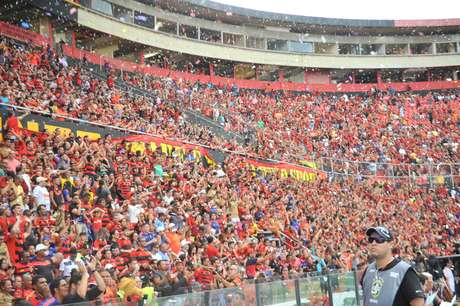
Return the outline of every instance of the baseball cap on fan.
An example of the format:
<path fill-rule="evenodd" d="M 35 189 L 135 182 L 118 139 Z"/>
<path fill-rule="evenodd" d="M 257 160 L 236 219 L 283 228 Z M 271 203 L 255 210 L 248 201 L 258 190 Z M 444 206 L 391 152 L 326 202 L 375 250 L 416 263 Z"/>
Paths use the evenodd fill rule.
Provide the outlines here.
<path fill-rule="evenodd" d="M 366 230 L 366 234 L 367 236 L 371 236 L 371 234 L 376 233 L 387 241 L 391 241 L 393 240 L 393 236 L 390 231 L 386 227 L 382 226 L 377 226 L 379 227 L 371 227 Z"/>

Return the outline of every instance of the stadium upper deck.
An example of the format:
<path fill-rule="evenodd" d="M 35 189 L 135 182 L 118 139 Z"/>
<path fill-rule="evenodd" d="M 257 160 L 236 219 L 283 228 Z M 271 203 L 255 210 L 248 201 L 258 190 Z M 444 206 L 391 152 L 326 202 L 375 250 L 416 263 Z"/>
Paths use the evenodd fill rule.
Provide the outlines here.
<path fill-rule="evenodd" d="M 370 84 L 445 81 L 457 81 L 460 62 L 460 19 L 432 20 L 358 20 L 297 16 L 264 12 L 224 5 L 210 1 L 163 1 L 107 0 L 57 1 L 42 0 L 36 1 L 22 0 L 4 4 L 2 19 L 12 22 L 24 21 L 41 34 L 53 33 L 54 42 L 62 40 L 73 46 L 111 57 L 116 57 L 148 65 L 189 72 L 236 79 L 321 84 Z"/>

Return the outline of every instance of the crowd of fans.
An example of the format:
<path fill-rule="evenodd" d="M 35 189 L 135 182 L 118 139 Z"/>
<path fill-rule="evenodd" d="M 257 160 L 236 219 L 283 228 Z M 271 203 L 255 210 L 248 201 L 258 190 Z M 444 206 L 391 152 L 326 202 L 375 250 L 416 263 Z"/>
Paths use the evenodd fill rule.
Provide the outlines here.
<path fill-rule="evenodd" d="M 157 78 L 146 75 L 119 75 L 113 70 L 105 81 L 97 80 L 78 67 L 68 66 L 64 57 L 59 57 L 52 49 L 23 52 L 23 48 L 8 48 L 4 56 L 2 98 L 15 97 L 11 103 L 71 116 L 99 123 L 123 127 L 245 153 L 265 158 L 287 161 L 309 160 L 316 161 L 323 157 L 339 160 L 413 164 L 434 163 L 456 163 L 459 159 L 460 98 L 457 93 L 416 95 L 412 93 L 377 92 L 362 96 L 329 96 L 316 93 L 268 93 L 240 90 L 234 86 L 227 88 L 217 88 L 211 85 Z M 247 140 L 244 146 L 210 133 L 203 127 L 186 124 L 180 109 L 185 107 L 200 111 L 215 120 L 227 130 L 238 133 Z M 126 95 L 115 88 L 114 83 L 117 78 L 155 94 L 157 99 Z"/>
<path fill-rule="evenodd" d="M 0 289 L 9 298 L 25 298 L 32 303 L 55 297 L 60 303 L 99 298 L 106 301 L 117 297 L 117 289 L 128 290 L 130 298 L 142 291 L 124 288 L 153 287 L 160 297 L 197 290 L 240 286 L 247 280 L 277 277 L 284 279 L 308 272 L 347 271 L 367 263 L 365 236 L 365 227 L 382 222 L 393 228 L 398 239 L 394 252 L 407 260 L 423 265 L 418 256 L 455 254 L 459 227 L 459 198 L 444 187 L 432 190 L 365 182 L 346 181 L 330 183 L 322 180 L 302 182 L 254 173 L 239 159 L 234 157 L 226 161 L 221 169 L 206 168 L 189 152 L 181 158 L 179 154 L 165 155 L 159 150 L 132 151 L 126 142 L 115 143 L 110 136 L 93 143 L 86 138 L 61 136 L 59 130 L 50 135 L 32 134 L 10 129 L 0 151 L 2 157 L 1 196 L 3 205 L 1 211 L 2 264 L 0 274 L 4 282 Z M 50 284 L 50 291 L 43 289 L 35 276 L 42 276 L 44 282 Z M 96 286 L 88 290 L 87 270 Z M 60 294 L 55 292 L 62 282 L 64 288 Z M 159 164 L 163 168 L 161 174 L 155 171 Z M 79 258 L 88 265 L 79 264 Z"/>
<path fill-rule="evenodd" d="M 136 86 L 162 94 L 160 89 L 171 88 L 175 94 L 169 98 L 183 107 L 190 107 L 213 119 L 227 129 L 244 135 L 249 131 L 254 131 L 255 141 L 252 145 L 239 149 L 262 157 L 280 160 L 318 159 L 324 157 L 350 161 L 364 161 L 386 163 L 456 163 L 459 159 L 460 96 L 458 92 L 416 94 L 412 92 L 396 93 L 389 84 L 388 91 L 373 91 L 365 95 L 326 95 L 313 92 L 296 93 L 288 92 L 265 92 L 250 90 L 241 90 L 234 86 L 220 88 L 207 84 L 168 81 L 165 88 L 163 80 L 147 75 L 131 75 L 125 74 L 124 80 Z"/>
<path fill-rule="evenodd" d="M 166 154 L 147 145 L 143 150 L 133 151 L 128 142 L 113 140 L 110 135 L 93 142 L 87 138 L 61 134 L 59 129 L 50 134 L 32 133 L 18 128 L 17 114 L 11 114 L 5 122 L 4 141 L 0 145 L 0 261 L 0 305 L 10 305 L 14 299 L 21 299 L 33 305 L 50 305 L 88 301 L 137 300 L 147 296 L 168 296 L 209 289 L 241 287 L 252 280 L 284 280 L 311 272 L 342 272 L 362 268 L 367 262 L 365 229 L 371 225 L 384 224 L 393 230 L 397 239 L 394 253 L 411 262 L 422 272 L 429 269 L 429 256 L 458 254 L 460 199 L 457 192 L 442 185 L 433 188 L 355 180 L 351 177 L 331 182 L 322 179 L 306 182 L 266 175 L 249 168 L 240 157 L 232 155 L 218 168 L 205 167 L 191 152 Z M 232 129 L 242 121 L 257 123 L 259 147 L 254 152 L 263 156 L 303 153 L 298 144 L 303 141 L 314 152 L 352 159 L 367 157 L 395 162 L 417 159 L 450 162 L 458 161 L 458 135 L 457 98 L 453 95 L 430 104 L 431 96 L 419 97 L 376 94 L 367 98 L 334 98 L 311 94 L 292 96 L 275 96 L 183 84 L 167 80 L 144 79 L 158 94 L 157 101 L 125 95 L 114 87 L 112 76 L 104 83 L 88 77 L 77 67 L 71 67 L 51 49 L 28 51 L 26 47 L 4 39 L 1 63 L 2 103 L 25 106 L 73 116 L 96 122 L 132 128 L 176 138 L 186 138 L 223 147 L 229 144 L 198 127 L 186 126 L 179 110 L 180 103 L 191 103 L 196 108 L 203 108 L 202 100 L 224 105 L 230 112 L 223 124 Z M 322 291 L 311 293 L 310 299 L 324 302 Z M 417 119 L 401 115 L 413 111 Z M 176 98 L 179 102 L 165 103 Z"/>
<path fill-rule="evenodd" d="M 187 124 L 181 110 L 168 101 L 174 100 L 180 93 L 173 91 L 174 87 L 171 82 L 158 83 L 154 84 L 159 91 L 157 99 L 131 95 L 116 88 L 115 83 L 116 78 L 115 73 L 110 74 L 105 82 L 93 77 L 84 70 L 77 66 L 69 66 L 65 57 L 51 49 L 32 49 L 22 44 L 9 40 L 2 40 L 1 47 L 2 52 L 0 69 L 2 86 L 0 98 L 3 103 L 31 108 L 35 110 L 82 119 L 96 123 L 120 127 L 149 133 L 166 137 L 220 147 L 223 146 L 223 140 L 213 135 L 206 129 L 200 126 Z M 232 149 L 232 144 L 226 143 L 228 147 Z"/>

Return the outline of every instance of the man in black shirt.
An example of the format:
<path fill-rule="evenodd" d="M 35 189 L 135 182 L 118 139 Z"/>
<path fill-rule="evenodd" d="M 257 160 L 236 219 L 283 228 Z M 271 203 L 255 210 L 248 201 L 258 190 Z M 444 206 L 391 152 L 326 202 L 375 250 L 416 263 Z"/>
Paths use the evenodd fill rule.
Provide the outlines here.
<path fill-rule="evenodd" d="M 408 264 L 392 256 L 393 236 L 387 228 L 383 227 L 374 227 L 369 229 L 365 232 L 368 237 L 369 249 L 369 254 L 376 260 L 368 265 L 361 279 L 361 284 L 363 288 L 363 292 L 364 306 L 380 306 L 399 305 L 424 306 L 424 293 L 419 279 L 413 268 Z"/>

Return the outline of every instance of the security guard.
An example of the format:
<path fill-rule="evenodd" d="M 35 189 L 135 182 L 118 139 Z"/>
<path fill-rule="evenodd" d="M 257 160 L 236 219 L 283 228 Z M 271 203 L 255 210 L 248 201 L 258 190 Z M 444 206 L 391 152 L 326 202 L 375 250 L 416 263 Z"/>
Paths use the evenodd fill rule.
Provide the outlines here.
<path fill-rule="evenodd" d="M 414 269 L 407 263 L 398 258 L 392 257 L 393 237 L 390 231 L 386 227 L 381 226 L 369 228 L 366 232 L 368 240 L 368 248 L 369 254 L 376 260 L 368 265 L 361 279 L 361 283 L 363 290 L 363 298 L 364 306 L 384 306 L 399 305 L 424 306 L 424 293 L 419 279 Z"/>

